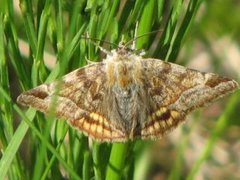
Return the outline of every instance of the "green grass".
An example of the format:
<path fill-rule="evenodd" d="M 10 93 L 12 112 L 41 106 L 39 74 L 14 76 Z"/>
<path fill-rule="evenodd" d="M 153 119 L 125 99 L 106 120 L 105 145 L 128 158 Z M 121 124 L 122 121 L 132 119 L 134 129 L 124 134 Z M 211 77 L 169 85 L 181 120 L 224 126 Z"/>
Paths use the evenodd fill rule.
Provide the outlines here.
<path fill-rule="evenodd" d="M 136 179 L 140 177 L 145 179 L 149 176 L 148 172 L 151 166 L 148 153 L 152 143 L 140 141 L 124 143 L 111 143 L 88 142 L 88 138 L 70 127 L 62 120 L 58 120 L 51 114 L 46 116 L 32 109 L 23 110 L 17 105 L 14 93 L 19 93 L 18 91 L 11 89 L 9 74 L 12 73 L 17 79 L 17 83 L 22 92 L 45 82 L 49 82 L 75 69 L 87 64 L 86 59 L 96 61 L 101 59 L 99 48 L 85 38 L 88 32 L 89 37 L 118 44 L 123 38 L 126 42 L 133 39 L 137 21 L 138 22 L 137 37 L 146 33 L 150 34 L 137 39 L 137 48 L 146 50 L 147 56 L 172 61 L 176 59 L 192 25 L 202 0 L 194 0 L 184 3 L 180 0 L 170 1 L 166 0 L 128 1 L 124 4 L 121 0 L 107 1 L 85 0 L 67 1 L 57 0 L 53 2 L 49 0 L 43 1 L 36 1 L 20 0 L 20 15 L 15 12 L 12 1 L 3 2 L 0 14 L 0 66 L 1 70 L 0 101 L 0 144 L 1 148 L 0 173 L 0 179 L 7 177 L 11 179 L 64 179 L 64 174 L 71 179 L 90 179 L 94 177 L 98 179 Z M 222 134 L 227 125 L 227 121 L 237 102 L 236 97 L 232 97 L 221 116 L 208 142 L 205 146 L 202 154 L 189 171 L 188 178 L 193 179 L 203 164 L 208 158 L 217 140 Z M 177 151 L 176 160 L 169 175 L 169 179 L 176 179 L 183 176 L 181 169 L 183 162 L 183 153 L 190 137 L 189 132 L 184 135 L 184 142 L 180 143 Z M 44 64 L 44 55 L 48 51 L 57 57 L 56 67 L 50 70 Z M 24 40 L 29 44 L 30 54 L 22 55 L 18 44 L 20 40 Z M 108 46 L 100 41 L 95 42 L 108 49 L 117 48 Z M 20 121 L 15 127 L 17 116 Z M 156 33 L 148 33 L 156 30 L 161 30 Z M 9 66 L 13 69 L 10 73 Z"/>

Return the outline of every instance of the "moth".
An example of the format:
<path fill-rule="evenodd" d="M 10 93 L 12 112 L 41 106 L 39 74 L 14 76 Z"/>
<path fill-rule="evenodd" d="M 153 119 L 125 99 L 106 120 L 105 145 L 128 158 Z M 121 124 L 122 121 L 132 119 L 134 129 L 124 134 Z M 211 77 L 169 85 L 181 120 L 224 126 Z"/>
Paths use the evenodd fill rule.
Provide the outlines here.
<path fill-rule="evenodd" d="M 160 138 L 168 132 L 178 126 L 178 124 L 184 121 L 187 114 L 196 109 L 210 103 L 216 99 L 225 95 L 235 90 L 239 87 L 238 83 L 234 80 L 211 73 L 204 73 L 175 64 L 151 58 L 145 58 L 131 51 L 125 45 L 120 45 L 117 49 L 108 53 L 106 57 L 102 62 L 94 63 L 78 69 L 66 75 L 60 79 L 48 84 L 43 84 L 33 89 L 22 93 L 17 100 L 20 104 L 33 107 L 45 113 L 47 113 L 53 109 L 57 117 L 62 117 L 66 119 L 68 123 L 85 134 L 92 138 L 100 141 L 117 142 L 123 142 L 136 139 L 148 139 L 155 140 Z M 56 101 L 54 107 L 51 109 L 52 101 Z"/>

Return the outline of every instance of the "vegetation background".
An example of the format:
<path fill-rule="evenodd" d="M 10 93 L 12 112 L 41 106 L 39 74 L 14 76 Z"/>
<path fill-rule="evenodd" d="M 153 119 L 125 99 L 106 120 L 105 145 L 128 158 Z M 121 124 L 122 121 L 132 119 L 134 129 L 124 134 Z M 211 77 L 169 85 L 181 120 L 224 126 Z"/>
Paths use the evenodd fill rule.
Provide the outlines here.
<path fill-rule="evenodd" d="M 133 142 L 112 144 L 108 143 L 89 142 L 87 137 L 83 136 L 80 132 L 70 128 L 64 120 L 57 120 L 51 115 L 44 115 L 32 109 L 23 109 L 16 104 L 16 97 L 23 91 L 36 86 L 42 83 L 51 81 L 74 69 L 78 68 L 87 64 L 86 59 L 94 61 L 101 60 L 104 56 L 95 45 L 85 38 L 87 32 L 89 37 L 116 43 L 120 42 L 123 37 L 126 42 L 133 39 L 137 21 L 139 24 L 136 35 L 150 34 L 137 39 L 137 48 L 146 50 L 146 57 L 152 57 L 174 62 L 203 71 L 213 72 L 231 77 L 239 81 L 240 58 L 239 43 L 240 20 L 239 16 L 240 4 L 238 0 L 223 1 L 219 0 L 206 1 L 202 0 L 151 0 L 147 1 L 119 0 L 77 0 L 73 1 L 55 0 L 34 0 L 6 1 L 2 0 L 0 6 L 0 134 L 0 179 L 90 179 L 94 178 L 99 179 L 240 179 L 240 173 L 240 122 L 239 107 L 240 93 L 239 91 L 215 103 L 206 109 L 199 110 L 189 116 L 187 122 L 159 141 L 151 142 L 138 140 Z M 100 41 L 95 42 L 107 49 L 117 48 L 106 44 Z M 162 30 L 156 33 L 149 33 L 156 30 Z"/>

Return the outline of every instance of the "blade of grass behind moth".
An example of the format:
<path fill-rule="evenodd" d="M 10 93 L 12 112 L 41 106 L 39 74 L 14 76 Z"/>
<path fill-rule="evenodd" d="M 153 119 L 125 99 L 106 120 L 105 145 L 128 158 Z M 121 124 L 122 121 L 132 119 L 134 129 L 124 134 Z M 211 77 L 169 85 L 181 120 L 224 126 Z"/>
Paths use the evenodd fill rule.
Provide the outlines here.
<path fill-rule="evenodd" d="M 117 19 L 118 18 L 114 18 L 112 22 L 110 27 L 111 31 L 110 38 L 109 42 L 117 42 L 119 35 L 119 23 Z"/>
<path fill-rule="evenodd" d="M 122 0 L 121 3 L 123 3 L 119 6 L 122 7 L 121 11 L 119 11 L 117 16 L 119 17 L 119 29 L 121 33 L 123 33 L 129 29 L 131 29 L 130 28 L 135 20 L 137 19 L 142 12 L 143 10 L 143 8 L 146 3 L 146 1 L 139 0 L 135 1 L 125 1 L 125 3 L 124 5 Z"/>
<path fill-rule="evenodd" d="M 37 36 L 36 32 L 37 32 L 35 28 L 34 21 L 34 15 L 29 2 L 25 0 L 21 0 L 23 1 L 20 1 L 20 8 L 22 12 L 24 24 L 24 28 L 26 31 L 27 36 L 31 50 L 34 55 L 36 55 L 37 51 Z"/>
<path fill-rule="evenodd" d="M 13 130 L 12 123 L 13 125 L 12 109 L 12 105 L 8 103 L 6 103 L 6 100 L 1 96 L 0 95 L 1 112 L 1 116 L 4 117 L 5 120 L 1 121 L 1 125 L 3 122 L 3 126 L 0 127 L 2 129 L 1 133 L 3 135 L 1 139 L 3 140 L 2 142 L 4 147 L 8 146 L 7 145 L 7 143 L 11 138 L 13 134 Z M 10 91 L 9 87 L 10 87 L 8 74 L 9 74 L 7 65 L 6 61 L 5 52 L 4 39 L 3 14 L 0 14 L 0 70 L 1 68 L 0 75 L 0 80 L 1 84 L 0 85 L 3 89 L 5 89 L 8 94 L 9 97 L 10 95 Z M 4 127 L 4 131 L 2 128 Z"/>
<path fill-rule="evenodd" d="M 191 0 L 188 5 L 187 10 L 184 17 L 180 27 L 174 39 L 172 44 L 171 53 L 169 52 L 167 56 L 167 59 L 171 60 L 176 59 L 182 45 L 182 41 L 183 42 L 186 35 L 191 26 L 193 20 L 198 10 L 200 5 L 202 2 L 202 0 Z"/>
<path fill-rule="evenodd" d="M 99 30 L 99 34 L 98 32 L 96 37 L 99 39 L 103 39 L 101 38 L 106 34 L 109 29 L 111 23 L 114 17 L 116 17 L 116 13 L 117 14 L 120 3 L 120 1 L 118 0 L 114 0 L 116 1 L 110 1 L 109 2 L 110 4 L 106 4 L 109 1 L 107 1 L 106 0 L 104 6 L 105 4 L 107 5 L 107 8 L 103 11 L 101 12 L 100 17 L 98 22 L 99 22 L 98 26 Z"/>
<path fill-rule="evenodd" d="M 74 69 L 85 66 L 87 64 L 86 57 L 87 51 L 87 47 L 88 47 L 86 42 L 85 39 L 81 39 L 79 43 L 79 45 L 77 49 L 74 53 L 72 59 L 72 63 L 70 64 L 72 64 L 70 68 L 73 69 Z"/>
<path fill-rule="evenodd" d="M 59 65 L 61 65 L 60 74 L 58 75 L 62 76 L 66 71 L 67 66 L 68 67 L 67 63 L 68 65 L 69 59 L 73 56 L 73 52 L 74 53 L 76 48 L 78 47 L 81 37 L 81 36 L 85 30 L 86 28 L 87 23 L 83 24 L 82 26 L 74 37 L 74 38 L 69 41 L 65 43 L 65 47 L 63 51 L 63 53 L 59 60 L 61 64 Z"/>
<path fill-rule="evenodd" d="M 50 10 L 51 4 L 50 0 L 46 0 L 40 19 L 40 22 L 38 31 L 38 35 L 37 50 L 36 54 L 34 54 L 34 62 L 32 68 L 32 82 L 34 87 L 38 85 L 38 81 L 40 80 L 40 82 L 44 82 L 47 76 L 47 73 L 43 58 L 45 41 L 46 39 L 46 33 L 48 25 L 48 21 L 50 16 Z"/>
<path fill-rule="evenodd" d="M 65 47 L 63 51 L 63 54 L 60 58 L 59 56 L 59 60 L 56 65 L 54 69 L 52 70 L 47 79 L 46 82 L 49 82 L 55 79 L 59 76 L 63 75 L 66 70 L 67 65 L 68 61 L 72 56 L 74 52 L 74 51 L 78 46 L 76 45 L 78 45 L 81 38 L 81 36 L 84 31 L 86 27 L 86 25 L 85 23 L 74 37 L 68 44 L 69 45 Z M 60 64 L 61 61 L 61 65 Z M 61 68 L 59 67 L 61 66 Z"/>
<path fill-rule="evenodd" d="M 72 5 L 71 9 L 69 17 L 70 16 L 69 20 L 70 19 L 69 25 L 70 29 L 69 27 L 69 33 L 67 35 L 68 38 L 66 39 L 73 39 L 74 35 L 75 35 L 77 30 L 83 25 L 83 22 L 86 17 L 86 16 L 78 13 L 81 12 L 85 9 L 82 8 L 85 8 L 84 3 L 82 3 L 82 0 L 75 0 Z"/>
<path fill-rule="evenodd" d="M 128 152 L 129 143 L 128 142 L 126 143 L 113 143 L 111 152 L 110 156 L 106 173 L 106 180 L 112 180 L 112 179 L 116 180 L 120 180 L 122 176 L 124 169 L 124 164 L 126 160 L 126 156 L 128 155 L 127 151 Z"/>
<path fill-rule="evenodd" d="M 157 47 L 154 54 L 153 53 L 153 57 L 159 57 L 162 59 L 168 60 L 166 58 L 168 52 L 171 51 L 170 46 L 171 48 L 171 43 L 175 30 L 180 13 L 180 12 L 182 8 L 183 4 L 182 0 L 176 0 L 178 1 L 174 1 L 174 4 L 172 8 L 168 18 L 167 23 L 162 34 Z"/>
<path fill-rule="evenodd" d="M 89 151 L 85 151 L 84 154 L 83 170 L 83 179 L 87 179 L 85 180 L 91 179 L 92 175 L 91 177 L 92 163 L 92 157 Z M 97 179 L 99 178 L 94 177 Z"/>
<path fill-rule="evenodd" d="M 49 163 L 49 159 L 47 155 L 47 148 L 45 143 L 43 142 L 39 142 L 42 144 L 36 148 L 34 148 L 36 156 L 36 162 L 38 162 L 34 164 L 33 171 L 33 180 L 37 180 L 40 179 L 44 170 L 46 162 L 47 163 Z M 54 119 L 52 114 L 51 114 L 44 119 L 41 116 L 40 120 L 37 121 L 40 122 L 45 122 L 44 125 L 44 127 L 41 133 L 42 133 L 43 137 L 45 141 L 46 142 L 50 141 L 51 138 L 50 137 L 51 127 L 53 122 L 52 119 Z"/>
<path fill-rule="evenodd" d="M 93 144 L 92 149 L 92 153 L 93 165 L 94 175 L 96 179 L 103 179 L 103 178 L 101 171 L 101 167 L 100 169 L 101 165 L 100 158 L 99 156 L 101 143 L 100 145 L 99 143 L 94 141 Z"/>
<path fill-rule="evenodd" d="M 102 31 L 100 30 L 102 29 L 98 30 L 100 29 L 97 29 L 97 25 L 98 17 L 96 14 L 91 14 L 90 20 L 88 28 L 88 31 L 90 38 L 95 38 L 98 31 Z M 95 53 L 95 45 L 91 43 L 91 40 L 89 40 L 88 43 L 88 57 L 90 60 L 94 60 L 96 56 Z M 99 43 L 98 41 L 97 44 Z"/>
<path fill-rule="evenodd" d="M 59 54 L 61 55 L 62 52 L 64 48 L 64 34 L 63 19 L 64 15 L 63 17 L 63 9 L 62 9 L 63 7 L 62 0 L 57 0 L 56 3 L 55 10 L 56 8 L 56 20 L 55 18 L 57 29 L 56 28 L 57 40 L 57 49 Z"/>
<path fill-rule="evenodd" d="M 45 169 L 42 174 L 41 179 L 42 180 L 48 179 L 47 178 L 48 174 L 50 171 L 53 165 L 55 160 L 56 160 L 56 157 L 53 153 L 52 157 L 51 157 L 49 162 L 48 162 L 46 167 L 45 168 Z M 68 127 L 66 127 L 62 129 L 61 138 L 57 141 L 57 145 L 56 150 L 59 154 L 60 153 L 60 149 L 63 143 L 63 141 L 68 131 Z M 55 171 L 53 176 L 55 176 L 54 178 L 58 178 L 56 176 L 56 172 Z"/>
<path fill-rule="evenodd" d="M 155 10 L 158 10 L 155 7 L 157 2 L 154 0 L 149 0 L 146 4 L 144 8 L 142 16 L 141 15 L 140 20 L 137 32 L 137 36 L 142 35 L 151 31 L 152 26 L 154 18 Z M 149 40 L 149 36 L 147 35 L 137 39 L 136 49 L 142 48 L 147 48 L 148 46 Z"/>
<path fill-rule="evenodd" d="M 12 21 L 11 19 L 6 19 L 4 26 L 5 24 L 4 30 L 8 49 L 7 50 L 9 54 L 11 62 L 19 80 L 21 84 L 24 89 L 27 89 L 31 87 L 30 83 L 31 81 L 29 77 L 30 77 L 30 72 L 24 64 L 25 64 L 22 57 L 18 46 L 18 42 L 15 37 L 17 37 L 16 29 L 15 25 Z"/>
<path fill-rule="evenodd" d="M 69 165 L 72 167 L 74 167 L 74 169 L 78 174 L 82 176 L 82 172 L 84 161 L 84 153 L 86 150 L 87 149 L 88 151 L 88 143 L 86 139 L 83 135 L 81 136 L 79 136 L 79 132 L 78 132 L 70 127 L 68 133 L 68 148 L 64 148 L 62 149 L 65 154 L 65 156 Z"/>
<path fill-rule="evenodd" d="M 110 152 L 111 144 L 104 143 L 100 143 L 95 141 L 93 141 L 92 151 L 92 155 L 94 168 L 94 174 L 96 179 L 104 179 L 105 173 L 106 173 L 106 169 L 108 162 Z"/>

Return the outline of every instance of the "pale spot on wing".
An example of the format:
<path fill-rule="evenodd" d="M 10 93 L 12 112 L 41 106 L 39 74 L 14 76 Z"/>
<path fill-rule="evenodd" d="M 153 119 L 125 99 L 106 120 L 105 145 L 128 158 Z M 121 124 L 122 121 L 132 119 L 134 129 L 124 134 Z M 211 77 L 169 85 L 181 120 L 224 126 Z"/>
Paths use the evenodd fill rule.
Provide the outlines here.
<path fill-rule="evenodd" d="M 81 118 L 81 119 L 76 122 L 80 123 L 78 124 L 82 126 L 84 122 L 85 118 Z"/>
<path fill-rule="evenodd" d="M 90 131 L 94 133 L 96 130 L 98 126 L 95 124 L 91 124 L 90 129 Z"/>
<path fill-rule="evenodd" d="M 89 114 L 90 118 L 91 118 L 95 121 L 99 123 L 101 125 L 103 125 L 109 128 L 110 126 L 108 120 L 101 115 L 97 113 L 93 112 L 91 114 L 90 112 L 90 116 Z"/>
<path fill-rule="evenodd" d="M 154 122 L 154 127 L 157 131 L 158 130 L 160 129 L 160 125 L 158 121 Z"/>
<path fill-rule="evenodd" d="M 101 126 L 97 126 L 97 133 L 102 134 L 103 132 L 103 127 Z"/>
<path fill-rule="evenodd" d="M 168 125 L 168 127 L 171 127 L 173 124 L 173 120 L 170 116 L 170 118 L 166 120 L 166 122 Z"/>
<path fill-rule="evenodd" d="M 173 119 L 177 119 L 181 116 L 180 115 L 177 111 L 174 110 L 170 112 L 171 115 Z"/>
<path fill-rule="evenodd" d="M 167 128 L 167 125 L 165 121 L 161 121 L 159 122 L 162 128 L 165 129 Z"/>
<path fill-rule="evenodd" d="M 152 124 L 149 128 L 148 126 L 148 130 L 147 130 L 149 134 L 154 134 L 154 126 Z"/>
<path fill-rule="evenodd" d="M 111 135 L 111 131 L 107 129 L 103 129 L 103 136 L 108 137 L 106 138 L 111 138 L 112 136 Z"/>
<path fill-rule="evenodd" d="M 163 113 L 167 112 L 167 108 L 163 107 L 161 108 L 157 111 L 156 112 L 156 116 L 160 117 Z"/>
<path fill-rule="evenodd" d="M 87 131 L 89 131 L 90 125 L 90 123 L 86 121 L 84 121 L 83 125 L 83 129 Z"/>
<path fill-rule="evenodd" d="M 99 114 L 95 113 L 90 113 L 90 116 L 93 120 L 98 121 L 99 119 Z"/>

